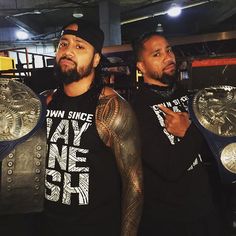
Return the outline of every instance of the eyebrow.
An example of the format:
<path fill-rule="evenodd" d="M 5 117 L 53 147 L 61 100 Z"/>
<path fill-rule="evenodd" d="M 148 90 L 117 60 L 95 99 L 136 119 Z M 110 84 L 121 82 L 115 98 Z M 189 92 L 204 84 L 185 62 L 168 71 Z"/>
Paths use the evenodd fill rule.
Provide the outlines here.
<path fill-rule="evenodd" d="M 157 53 L 161 51 L 161 49 L 156 49 L 152 51 L 151 54 Z"/>
<path fill-rule="evenodd" d="M 68 39 L 63 35 L 60 39 L 59 41 L 66 40 L 68 41 Z"/>
<path fill-rule="evenodd" d="M 78 38 L 76 37 L 75 41 L 81 43 L 85 43 L 86 45 L 86 41 Z"/>
<path fill-rule="evenodd" d="M 88 43 L 84 40 L 78 37 L 76 37 L 75 40 L 76 43 L 82 43 L 83 45 L 87 45 Z M 70 40 L 66 37 L 63 37 L 67 35 L 65 35 L 63 36 L 62 37 L 60 40 L 64 40 L 68 41 Z"/>
<path fill-rule="evenodd" d="M 153 53 L 155 52 L 159 52 L 163 49 L 160 48 L 158 48 L 154 50 Z M 170 45 L 168 45 L 164 48 L 167 49 L 172 48 L 172 46 Z"/>
<path fill-rule="evenodd" d="M 78 37 L 76 37 L 75 41 L 78 42 L 85 43 L 86 41 L 82 39 L 81 39 Z M 64 35 L 59 39 L 62 40 L 68 40 L 66 41 L 70 40 L 66 37 L 68 35 Z"/>

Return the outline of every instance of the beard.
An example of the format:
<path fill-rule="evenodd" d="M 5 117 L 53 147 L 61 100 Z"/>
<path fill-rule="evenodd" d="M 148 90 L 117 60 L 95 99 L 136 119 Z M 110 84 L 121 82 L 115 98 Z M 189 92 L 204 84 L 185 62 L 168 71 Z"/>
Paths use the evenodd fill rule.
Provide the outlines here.
<path fill-rule="evenodd" d="M 55 62 L 54 69 L 56 78 L 60 81 L 57 82 L 61 83 L 66 84 L 66 85 L 80 80 L 83 78 L 88 76 L 91 72 L 93 68 L 93 63 L 92 59 L 91 61 L 87 66 L 81 67 L 78 70 L 77 67 L 77 63 L 65 56 L 63 57 L 61 57 L 58 62 Z M 71 68 L 67 70 L 63 71 L 61 66 L 59 62 L 63 59 L 65 59 L 69 60 L 74 63 L 74 67 Z"/>
<path fill-rule="evenodd" d="M 163 73 L 161 77 L 157 72 L 153 72 L 148 75 L 152 78 L 152 79 L 157 80 L 165 84 L 169 87 L 172 87 L 177 81 L 177 77 L 176 73 L 170 74 Z"/>
<path fill-rule="evenodd" d="M 165 84 L 169 87 L 172 87 L 177 81 L 177 74 L 175 69 L 174 71 L 170 73 L 166 73 L 164 70 L 162 75 L 161 76 L 158 72 L 154 71 L 151 71 L 149 74 L 149 75 L 152 79 L 157 80 Z M 166 65 L 166 66 L 170 65 L 174 62 L 171 62 Z"/>
<path fill-rule="evenodd" d="M 165 84 L 167 84 L 168 87 L 173 87 L 173 85 L 177 82 L 177 78 L 176 73 L 175 73 L 171 75 L 164 73 L 162 76 L 161 80 L 160 81 Z"/>

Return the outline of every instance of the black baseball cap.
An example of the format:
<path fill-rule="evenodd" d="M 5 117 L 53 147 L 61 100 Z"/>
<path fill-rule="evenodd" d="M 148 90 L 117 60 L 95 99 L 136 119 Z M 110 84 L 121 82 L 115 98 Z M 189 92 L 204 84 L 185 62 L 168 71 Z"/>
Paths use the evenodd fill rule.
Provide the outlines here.
<path fill-rule="evenodd" d="M 61 36 L 67 34 L 74 35 L 77 37 L 79 37 L 89 43 L 95 48 L 96 52 L 101 53 L 101 51 L 103 46 L 104 38 L 104 34 L 102 30 L 97 26 L 88 21 L 86 21 L 81 19 L 77 19 L 75 20 L 70 22 L 64 26 L 63 27 L 61 32 Z M 78 28 L 76 31 L 72 30 L 68 30 L 66 29 L 69 25 L 73 25 L 71 24 L 75 24 L 79 27 Z"/>

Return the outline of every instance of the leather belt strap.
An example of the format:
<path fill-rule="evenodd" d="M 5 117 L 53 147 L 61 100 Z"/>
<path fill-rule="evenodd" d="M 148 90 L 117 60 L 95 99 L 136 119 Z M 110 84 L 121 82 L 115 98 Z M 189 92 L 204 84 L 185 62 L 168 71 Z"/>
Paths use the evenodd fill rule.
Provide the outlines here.
<path fill-rule="evenodd" d="M 24 142 L 18 145 L 6 156 L 2 162 L 1 169 L 1 177 L 0 200 L 0 214 L 4 215 L 9 214 L 23 213 L 36 212 L 42 211 L 43 207 L 44 193 L 44 183 L 45 167 L 46 145 L 46 132 L 41 128 L 32 136 Z"/>

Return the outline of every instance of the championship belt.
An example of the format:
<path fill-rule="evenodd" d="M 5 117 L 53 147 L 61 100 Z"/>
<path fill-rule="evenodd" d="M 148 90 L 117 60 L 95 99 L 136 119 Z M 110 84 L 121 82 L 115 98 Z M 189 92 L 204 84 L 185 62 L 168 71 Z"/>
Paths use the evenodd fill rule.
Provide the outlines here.
<path fill-rule="evenodd" d="M 0 165 L 0 173 L 1 177 L 0 182 L 0 214 L 10 214 L 34 212 L 41 211 L 43 207 L 45 163 L 44 159 L 46 154 L 46 132 L 42 127 L 45 117 L 46 107 L 40 98 L 28 87 L 21 83 L 11 79 L 0 79 Z"/>
<path fill-rule="evenodd" d="M 236 183 L 236 87 L 228 86 L 212 86 L 214 87 L 205 88 L 196 93 L 190 103 L 189 110 L 192 120 L 198 127 L 205 137 L 217 161 L 221 178 L 223 182 L 228 183 Z"/>

